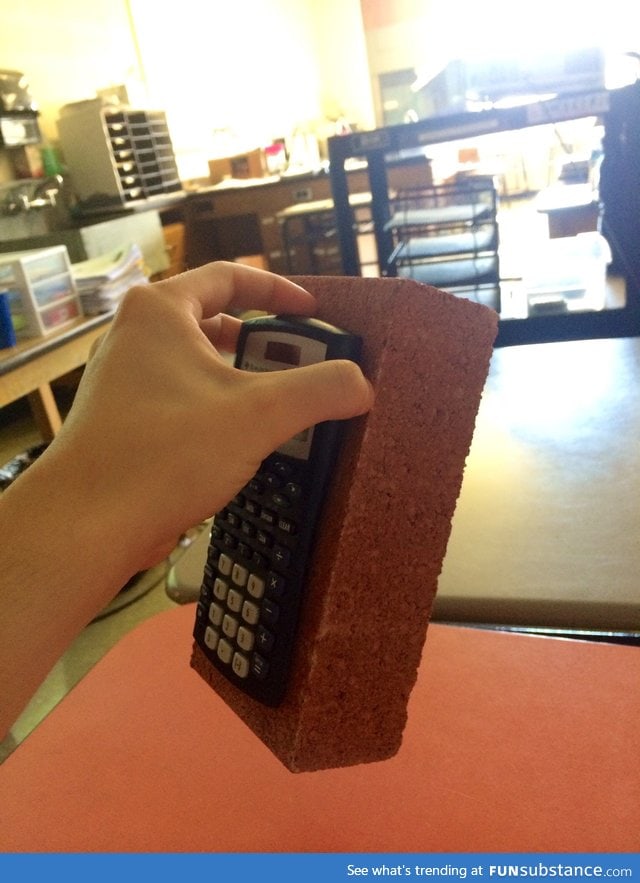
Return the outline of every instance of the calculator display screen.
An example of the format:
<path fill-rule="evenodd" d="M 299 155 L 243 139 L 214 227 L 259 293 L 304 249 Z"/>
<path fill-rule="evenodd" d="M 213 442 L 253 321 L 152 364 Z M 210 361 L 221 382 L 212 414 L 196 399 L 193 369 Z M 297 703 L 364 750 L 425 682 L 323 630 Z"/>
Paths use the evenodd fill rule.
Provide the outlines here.
<path fill-rule="evenodd" d="M 275 370 L 285 370 L 317 363 L 325 360 L 328 346 L 325 341 L 298 334 L 270 329 L 248 334 L 246 338 L 239 366 L 244 370 L 261 372 Z M 278 452 L 300 460 L 309 459 L 314 432 L 312 426 L 280 445 Z"/>
<path fill-rule="evenodd" d="M 295 366 L 299 366 L 301 359 L 301 347 L 293 344 L 275 340 L 269 340 L 266 345 L 265 352 L 266 359 L 288 365 Z"/>

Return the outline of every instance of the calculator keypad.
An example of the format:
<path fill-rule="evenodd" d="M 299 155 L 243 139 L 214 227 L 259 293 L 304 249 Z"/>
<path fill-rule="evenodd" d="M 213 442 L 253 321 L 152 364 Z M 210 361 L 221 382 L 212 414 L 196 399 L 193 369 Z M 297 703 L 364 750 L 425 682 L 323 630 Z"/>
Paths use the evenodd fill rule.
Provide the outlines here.
<path fill-rule="evenodd" d="M 297 546 L 300 539 L 300 506 L 303 495 L 304 465 L 289 458 L 276 456 L 265 461 L 261 470 L 214 520 L 196 620 L 195 635 L 209 659 L 233 681 L 265 701 L 269 701 L 269 681 L 282 676 L 295 623 L 300 580 L 295 568 Z"/>

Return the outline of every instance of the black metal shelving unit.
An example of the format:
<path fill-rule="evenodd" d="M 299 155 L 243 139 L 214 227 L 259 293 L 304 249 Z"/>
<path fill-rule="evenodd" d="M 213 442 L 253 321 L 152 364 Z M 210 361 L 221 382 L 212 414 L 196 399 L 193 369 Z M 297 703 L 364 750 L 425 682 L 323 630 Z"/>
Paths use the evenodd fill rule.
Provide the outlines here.
<path fill-rule="evenodd" d="M 607 127 L 619 125 L 620 117 L 629 117 L 634 125 L 640 125 L 640 83 L 618 90 L 603 90 L 565 95 L 507 109 L 503 108 L 456 114 L 329 138 L 330 176 L 344 275 L 360 275 L 353 208 L 350 204 L 346 168 L 349 160 L 365 160 L 371 193 L 371 211 L 381 275 L 385 275 L 396 245 L 390 221 L 393 205 L 388 183 L 387 168 L 390 163 L 413 152 L 424 152 L 429 146 L 501 132 L 595 116 L 603 120 L 605 127 L 605 162 L 607 158 Z M 500 346 L 580 339 L 635 336 L 640 335 L 640 256 L 640 231 L 636 249 L 626 247 L 621 271 L 626 283 L 625 307 L 595 312 L 578 312 L 501 320 L 496 345 Z M 640 186 L 635 192 L 625 194 L 639 208 L 635 218 L 640 217 Z M 612 227 L 601 231 L 610 242 L 618 238 L 618 232 Z"/>

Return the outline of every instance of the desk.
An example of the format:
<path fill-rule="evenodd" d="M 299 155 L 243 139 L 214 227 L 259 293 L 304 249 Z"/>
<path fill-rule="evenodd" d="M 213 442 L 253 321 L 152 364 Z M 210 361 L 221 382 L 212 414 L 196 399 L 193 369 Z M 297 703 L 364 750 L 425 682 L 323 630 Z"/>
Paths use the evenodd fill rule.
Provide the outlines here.
<path fill-rule="evenodd" d="M 242 256 L 263 255 L 265 266 L 274 272 L 286 275 L 287 269 L 277 218 L 278 213 L 291 206 L 331 198 L 331 179 L 324 170 L 315 174 L 276 177 L 207 187 L 188 195 L 184 205 L 184 220 L 186 228 L 186 262 L 188 267 L 195 267 L 216 259 L 232 260 Z M 430 165 L 426 157 L 422 155 L 389 166 L 389 179 L 392 187 L 399 189 L 415 186 L 426 186 L 431 183 Z M 345 174 L 351 194 L 367 192 L 368 188 L 367 169 L 351 168 Z"/>
<path fill-rule="evenodd" d="M 93 317 L 80 319 L 58 331 L 44 337 L 20 341 L 16 347 L 0 350 L 0 408 L 24 396 L 28 396 L 39 429 L 44 441 L 50 441 L 61 426 L 61 418 L 50 386 L 50 382 L 86 363 L 93 344 L 105 331 L 112 318 L 111 313 Z"/>
<path fill-rule="evenodd" d="M 193 605 L 164 612 L 143 623 L 106 655 L 0 767 L 0 852 L 183 852 L 637 852 L 640 845 L 640 710 L 640 653 L 634 648 L 431 625 L 417 683 L 410 698 L 408 723 L 400 753 L 386 762 L 298 775 L 290 774 L 189 667 Z"/>
<path fill-rule="evenodd" d="M 495 350 L 483 396 L 435 602 L 435 615 L 440 619 L 570 629 L 625 630 L 640 636 L 640 600 L 638 577 L 640 557 L 640 337 L 551 343 Z"/>

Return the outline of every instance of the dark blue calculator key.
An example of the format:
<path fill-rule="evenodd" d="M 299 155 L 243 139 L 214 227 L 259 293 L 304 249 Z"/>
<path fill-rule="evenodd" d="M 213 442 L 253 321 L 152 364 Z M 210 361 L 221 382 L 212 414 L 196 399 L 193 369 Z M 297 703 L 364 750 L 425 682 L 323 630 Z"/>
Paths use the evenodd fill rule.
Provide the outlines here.
<path fill-rule="evenodd" d="M 280 516 L 278 520 L 277 527 L 284 532 L 293 537 L 297 532 L 297 526 L 295 522 L 291 519 L 284 516 Z"/>
<path fill-rule="evenodd" d="M 253 524 L 244 520 L 241 525 L 241 531 L 243 535 L 250 538 L 255 536 L 256 530 Z"/>
<path fill-rule="evenodd" d="M 276 520 L 276 514 L 272 511 L 266 508 L 262 510 L 260 516 L 262 520 L 266 523 L 271 525 L 275 524 Z"/>
<path fill-rule="evenodd" d="M 278 598 L 282 597 L 286 586 L 286 582 L 285 578 L 271 570 L 267 576 L 267 580 L 266 591 L 271 597 Z"/>
<path fill-rule="evenodd" d="M 252 562 L 256 568 L 260 569 L 264 569 L 267 565 L 267 557 L 258 551 L 254 551 L 251 557 Z"/>
<path fill-rule="evenodd" d="M 290 507 L 291 503 L 289 498 L 283 494 L 277 492 L 272 494 L 271 499 L 274 505 L 279 509 L 286 508 Z"/>
<path fill-rule="evenodd" d="M 284 490 L 291 500 L 297 500 L 301 496 L 302 492 L 302 486 L 294 482 L 288 482 L 285 486 Z"/>
<path fill-rule="evenodd" d="M 228 533 L 224 533 L 222 540 L 224 547 L 228 549 L 233 549 L 237 546 L 237 541 L 234 536 Z"/>
<path fill-rule="evenodd" d="M 277 475 L 273 473 L 268 473 L 265 478 L 265 482 L 266 486 L 272 490 L 275 490 L 281 487 L 282 482 L 281 478 Z"/>
<path fill-rule="evenodd" d="M 250 491 L 255 494 L 261 494 L 263 490 L 262 482 L 259 479 L 255 478 L 249 482 L 247 486 Z"/>
<path fill-rule="evenodd" d="M 271 651 L 275 643 L 275 634 L 260 624 L 256 631 L 256 646 L 263 652 L 267 653 Z"/>
<path fill-rule="evenodd" d="M 245 510 L 248 514 L 258 516 L 260 512 L 260 506 L 255 500 L 247 499 L 245 506 Z"/>
<path fill-rule="evenodd" d="M 276 461 L 273 465 L 273 470 L 283 481 L 291 477 L 292 471 L 292 467 L 288 464 L 282 461 Z"/>
<path fill-rule="evenodd" d="M 279 545 L 274 545 L 272 553 L 272 559 L 278 567 L 285 569 L 289 566 L 291 559 L 291 551 L 287 547 Z"/>
<path fill-rule="evenodd" d="M 268 676 L 269 670 L 269 664 L 267 660 L 258 653 L 254 653 L 251 662 L 251 672 L 258 680 L 263 680 Z"/>
<path fill-rule="evenodd" d="M 238 555 L 245 559 L 249 559 L 252 557 L 253 551 L 251 547 L 247 544 L 243 542 L 240 542 L 237 549 Z"/>
<path fill-rule="evenodd" d="M 266 548 L 268 548 L 272 545 L 273 539 L 270 533 L 262 529 L 257 529 L 256 534 L 256 541 Z"/>
<path fill-rule="evenodd" d="M 200 600 L 203 604 L 206 603 L 210 603 L 212 599 L 212 588 L 214 580 L 213 576 L 204 575 L 205 576 L 201 585 L 200 594 Z"/>
<path fill-rule="evenodd" d="M 261 622 L 267 625 L 275 625 L 278 620 L 280 611 L 279 605 L 267 598 L 262 602 L 261 609 Z"/>
<path fill-rule="evenodd" d="M 237 528 L 240 524 L 241 520 L 239 516 L 232 512 L 228 512 L 227 517 L 227 523 L 232 527 Z"/>
<path fill-rule="evenodd" d="M 221 538 L 223 533 L 222 528 L 218 524 L 214 522 L 212 526 L 210 538 L 213 541 L 217 540 Z"/>

